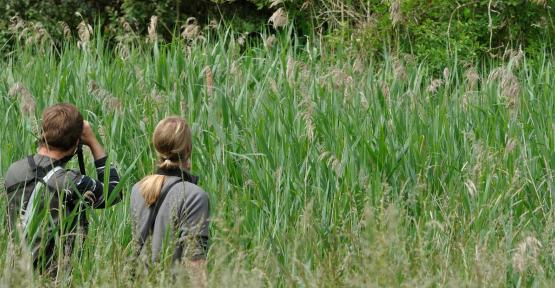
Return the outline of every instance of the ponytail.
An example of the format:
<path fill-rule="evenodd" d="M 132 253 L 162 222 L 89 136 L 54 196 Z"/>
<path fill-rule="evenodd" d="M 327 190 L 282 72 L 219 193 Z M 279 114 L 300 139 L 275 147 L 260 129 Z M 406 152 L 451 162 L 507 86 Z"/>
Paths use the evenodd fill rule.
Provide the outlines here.
<path fill-rule="evenodd" d="M 166 178 L 166 176 L 162 175 L 149 175 L 144 178 L 140 181 L 139 186 L 141 193 L 146 203 L 149 207 L 157 201 L 159 197 Z"/>
<path fill-rule="evenodd" d="M 154 174 L 147 176 L 140 181 L 139 186 L 142 195 L 148 207 L 157 202 L 165 181 L 167 176 Z M 173 161 L 166 157 L 161 156 L 160 159 L 161 163 L 157 166 L 162 169 L 174 169 L 179 167 L 179 163 Z"/>

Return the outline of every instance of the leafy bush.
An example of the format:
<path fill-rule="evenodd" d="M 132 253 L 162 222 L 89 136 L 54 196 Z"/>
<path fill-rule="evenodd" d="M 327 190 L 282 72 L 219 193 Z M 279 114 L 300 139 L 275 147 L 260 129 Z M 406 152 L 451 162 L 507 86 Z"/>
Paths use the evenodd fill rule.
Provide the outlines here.
<path fill-rule="evenodd" d="M 82 19 L 74 14 L 79 11 L 89 23 L 96 21 L 105 29 L 105 35 L 127 34 L 131 31 L 140 35 L 146 34 L 149 21 L 152 15 L 158 16 L 159 32 L 167 39 L 179 33 L 190 17 L 195 17 L 200 24 L 208 24 L 211 19 L 223 19 L 237 32 L 259 32 L 274 28 L 267 21 L 277 9 L 282 10 L 300 35 L 324 35 L 328 45 L 354 48 L 358 51 L 381 52 L 385 46 L 393 52 L 414 54 L 420 59 L 428 59 L 434 68 L 444 66 L 447 59 L 454 55 L 461 59 L 473 59 L 485 56 L 500 56 L 508 49 L 522 48 L 532 52 L 541 50 L 547 46 L 555 33 L 553 19 L 551 15 L 553 0 L 463 0 L 459 1 L 441 0 L 428 1 L 424 0 L 343 0 L 300 1 L 288 0 L 156 0 L 88 1 L 66 0 L 25 1 L 7 0 L 7 5 L 0 7 L 0 26 L 4 32 L 9 25 L 8 20 L 17 15 L 36 30 L 42 27 L 55 39 L 62 39 L 65 24 L 73 30 Z M 7 33 L 3 32 L 6 40 Z"/>

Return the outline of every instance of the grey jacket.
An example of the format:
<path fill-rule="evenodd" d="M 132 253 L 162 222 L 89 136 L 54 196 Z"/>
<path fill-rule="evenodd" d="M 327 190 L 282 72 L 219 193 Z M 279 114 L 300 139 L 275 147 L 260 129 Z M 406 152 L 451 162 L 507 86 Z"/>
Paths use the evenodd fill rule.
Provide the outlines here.
<path fill-rule="evenodd" d="M 170 184 L 180 180 L 177 184 L 173 185 L 161 203 L 156 203 L 148 207 L 140 191 L 139 182 L 133 186 L 131 194 L 131 212 L 133 223 L 133 234 L 136 241 L 141 242 L 141 231 L 149 228 L 149 217 L 156 205 L 160 205 L 159 211 L 154 220 L 153 226 L 149 233 L 151 237 L 150 249 L 152 261 L 158 261 L 165 242 L 176 247 L 173 253 L 173 260 L 180 260 L 184 257 L 194 260 L 205 259 L 207 253 L 209 233 L 209 225 L 210 207 L 208 194 L 192 182 L 196 183 L 196 177 L 192 176 L 183 170 L 160 170 L 156 173 L 166 176 L 162 191 L 166 190 Z M 145 253 L 145 246 L 139 247 L 141 255 Z"/>

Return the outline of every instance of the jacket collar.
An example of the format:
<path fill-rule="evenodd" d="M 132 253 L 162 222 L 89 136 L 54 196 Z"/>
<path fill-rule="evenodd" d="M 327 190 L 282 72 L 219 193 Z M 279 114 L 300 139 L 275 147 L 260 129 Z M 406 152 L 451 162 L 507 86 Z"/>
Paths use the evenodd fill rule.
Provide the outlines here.
<path fill-rule="evenodd" d="M 178 168 L 170 169 L 164 169 L 158 168 L 155 174 L 166 176 L 171 176 L 178 177 L 182 179 L 187 182 L 189 182 L 196 185 L 198 182 L 198 176 L 196 176 L 191 174 L 187 171 L 183 169 Z"/>

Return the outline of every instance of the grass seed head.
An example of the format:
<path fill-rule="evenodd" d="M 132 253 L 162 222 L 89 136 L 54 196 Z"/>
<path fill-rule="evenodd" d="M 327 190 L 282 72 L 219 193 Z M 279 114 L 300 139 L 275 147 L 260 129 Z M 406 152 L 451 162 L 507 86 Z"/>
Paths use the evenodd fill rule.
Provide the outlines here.
<path fill-rule="evenodd" d="M 271 49 L 277 41 L 277 40 L 276 36 L 272 34 L 273 35 L 268 36 L 266 40 L 265 41 L 265 47 L 269 49 Z"/>
<path fill-rule="evenodd" d="M 65 39 L 70 39 L 72 38 L 72 34 L 71 30 L 69 26 L 66 22 L 62 21 L 59 21 L 58 24 L 61 27 L 63 35 Z"/>
<path fill-rule="evenodd" d="M 523 241 L 519 243 L 515 253 L 512 260 L 513 264 L 513 269 L 520 273 L 523 273 L 531 267 L 538 266 L 538 259 L 542 245 L 540 241 L 533 236 L 527 236 Z"/>
<path fill-rule="evenodd" d="M 153 15 L 152 17 L 151 15 L 150 21 L 148 27 L 148 41 L 152 43 L 156 42 L 158 37 L 157 31 L 158 17 L 158 16 Z"/>
<path fill-rule="evenodd" d="M 211 69 L 209 65 L 204 68 L 205 80 L 206 92 L 208 96 L 208 97 L 212 97 L 214 93 L 214 83 L 213 74 Z"/>
<path fill-rule="evenodd" d="M 292 56 L 288 56 L 287 64 L 286 69 L 286 76 L 290 84 L 291 84 L 294 82 L 295 74 L 295 61 Z"/>
<path fill-rule="evenodd" d="M 469 87 L 469 90 L 473 90 L 476 88 L 476 84 L 477 84 L 480 78 L 479 74 L 477 72 L 475 67 L 473 66 L 472 66 L 466 70 L 464 74 Z"/>
<path fill-rule="evenodd" d="M 182 27 L 183 30 L 181 34 L 182 38 L 187 41 L 192 41 L 197 39 L 200 35 L 200 27 L 197 23 L 197 22 L 196 18 L 192 17 L 190 17 Z"/>
<path fill-rule="evenodd" d="M 390 15 L 390 19 L 393 27 L 395 27 L 403 21 L 403 15 L 401 9 L 401 0 L 391 0 L 390 3 L 389 13 Z"/>
<path fill-rule="evenodd" d="M 393 66 L 393 74 L 396 79 L 406 80 L 407 78 L 407 73 L 406 68 L 400 60 L 396 58 L 394 58 L 392 62 Z"/>
<path fill-rule="evenodd" d="M 93 33 L 93 31 L 92 26 L 88 24 L 83 20 L 78 24 L 77 29 L 79 38 L 78 45 L 79 48 L 84 49 L 86 48 L 90 40 Z"/>
<path fill-rule="evenodd" d="M 427 88 L 427 92 L 431 94 L 433 94 L 437 93 L 438 89 L 442 86 L 443 86 L 444 82 L 442 79 L 433 79 L 430 83 Z"/>
<path fill-rule="evenodd" d="M 282 27 L 284 27 L 288 25 L 289 21 L 287 13 L 283 8 L 279 8 L 278 10 L 273 13 L 269 20 L 269 23 L 271 23 L 275 29 Z"/>

